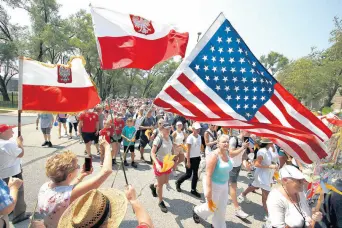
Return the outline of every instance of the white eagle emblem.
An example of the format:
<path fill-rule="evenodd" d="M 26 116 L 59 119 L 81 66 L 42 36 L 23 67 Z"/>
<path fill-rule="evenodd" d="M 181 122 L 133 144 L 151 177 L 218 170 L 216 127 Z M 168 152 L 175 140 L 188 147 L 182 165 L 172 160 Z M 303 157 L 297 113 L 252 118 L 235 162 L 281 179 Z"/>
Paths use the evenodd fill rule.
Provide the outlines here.
<path fill-rule="evenodd" d="M 154 29 L 152 24 L 151 21 L 148 20 L 142 17 L 133 15 L 130 15 L 132 23 L 133 23 L 134 28 L 136 32 L 146 35 L 152 34 L 154 33 Z"/>
<path fill-rule="evenodd" d="M 70 68 L 58 65 L 58 82 L 61 83 L 71 83 L 72 81 L 72 73 Z"/>

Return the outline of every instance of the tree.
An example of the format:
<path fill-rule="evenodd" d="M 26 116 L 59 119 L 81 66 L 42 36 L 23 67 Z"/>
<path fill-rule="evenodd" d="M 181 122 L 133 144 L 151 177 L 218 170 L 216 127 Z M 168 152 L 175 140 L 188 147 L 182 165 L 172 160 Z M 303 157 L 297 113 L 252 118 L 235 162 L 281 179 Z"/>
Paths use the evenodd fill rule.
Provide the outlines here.
<path fill-rule="evenodd" d="M 289 62 L 288 58 L 281 54 L 273 51 L 271 51 L 267 56 L 263 55 L 260 57 L 260 61 L 269 72 L 270 73 L 273 75 L 274 75 L 285 67 Z"/>
<path fill-rule="evenodd" d="M 10 18 L 3 6 L 0 5 L 0 91 L 3 97 L 4 101 L 10 101 L 7 90 L 7 86 L 12 77 L 18 73 L 18 68 L 17 64 L 18 56 L 22 53 L 19 48 L 23 42 L 20 39 L 24 37 L 26 31 L 26 27 L 20 26 L 19 25 L 10 23 Z"/>

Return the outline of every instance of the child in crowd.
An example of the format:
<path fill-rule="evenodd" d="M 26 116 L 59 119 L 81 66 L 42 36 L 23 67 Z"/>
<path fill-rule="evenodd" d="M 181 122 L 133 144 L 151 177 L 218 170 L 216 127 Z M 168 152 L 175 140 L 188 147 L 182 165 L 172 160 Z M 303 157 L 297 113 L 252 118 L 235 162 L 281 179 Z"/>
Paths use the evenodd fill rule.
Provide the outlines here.
<path fill-rule="evenodd" d="M 113 128 L 111 128 L 111 124 L 110 120 L 109 120 L 104 123 L 104 128 L 100 130 L 99 134 L 102 138 L 104 137 L 106 141 L 110 144 L 111 144 L 111 136 L 113 133 Z M 100 146 L 100 166 L 104 165 L 103 164 L 104 158 L 104 150 L 103 152 Z"/>
<path fill-rule="evenodd" d="M 123 129 L 122 134 L 122 138 L 124 139 L 123 143 L 124 147 L 124 165 L 127 166 L 129 165 L 126 160 L 126 153 L 129 151 L 131 152 L 131 163 L 132 167 L 137 168 L 137 166 L 135 162 L 134 161 L 134 156 L 135 158 L 134 151 L 135 139 L 134 134 L 136 130 L 134 126 L 133 125 L 133 118 L 129 117 L 126 122 L 126 126 Z M 128 151 L 127 150 L 128 148 Z"/>

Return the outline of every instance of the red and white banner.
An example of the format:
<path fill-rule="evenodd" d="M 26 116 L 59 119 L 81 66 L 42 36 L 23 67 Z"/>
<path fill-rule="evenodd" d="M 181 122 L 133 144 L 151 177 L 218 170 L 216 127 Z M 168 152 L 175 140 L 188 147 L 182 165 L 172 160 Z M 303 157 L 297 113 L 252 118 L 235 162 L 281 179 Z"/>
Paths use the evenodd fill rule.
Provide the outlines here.
<path fill-rule="evenodd" d="M 179 32 L 172 26 L 159 24 L 151 21 L 139 16 L 119 13 L 105 8 L 91 7 L 91 12 L 94 25 L 94 31 L 96 38 L 101 65 L 102 69 L 137 68 L 146 70 L 150 69 L 155 65 L 174 56 L 179 55 L 183 58 L 185 54 L 189 36 L 188 32 L 184 33 Z"/>
<path fill-rule="evenodd" d="M 18 110 L 29 111 L 54 112 L 73 113 L 82 111 L 86 109 L 92 108 L 100 102 L 96 87 L 95 87 L 86 71 L 84 67 L 85 63 L 83 57 L 76 57 L 69 61 L 68 65 L 59 65 L 48 64 L 25 58 L 20 59 L 19 86 Z"/>

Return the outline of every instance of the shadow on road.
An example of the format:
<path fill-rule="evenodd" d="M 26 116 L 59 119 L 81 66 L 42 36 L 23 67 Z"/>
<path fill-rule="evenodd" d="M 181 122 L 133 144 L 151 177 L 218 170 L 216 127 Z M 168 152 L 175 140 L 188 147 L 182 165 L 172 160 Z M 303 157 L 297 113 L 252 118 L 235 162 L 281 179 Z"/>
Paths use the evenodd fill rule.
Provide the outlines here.
<path fill-rule="evenodd" d="M 184 220 L 188 219 L 191 215 L 192 217 L 192 209 L 195 205 L 189 202 L 185 201 L 181 199 L 170 199 L 164 198 L 164 201 L 167 202 L 170 206 L 168 207 L 169 213 L 171 213 L 178 216 L 175 219 L 178 225 L 178 227 L 183 227 L 181 221 Z"/>
<path fill-rule="evenodd" d="M 75 144 L 79 142 L 77 140 L 76 142 L 69 144 L 65 146 L 59 146 L 65 143 L 57 144 L 59 145 L 55 145 L 51 148 L 57 149 L 51 152 L 46 154 L 46 155 L 39 157 L 36 158 L 32 160 L 22 164 L 22 168 L 23 167 L 27 166 L 42 159 L 48 158 L 49 157 L 54 154 L 59 152 L 65 148 L 67 147 Z M 26 146 L 25 144 L 25 147 L 41 148 L 43 147 L 30 146 Z"/>

